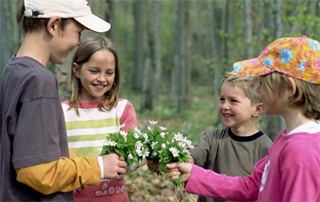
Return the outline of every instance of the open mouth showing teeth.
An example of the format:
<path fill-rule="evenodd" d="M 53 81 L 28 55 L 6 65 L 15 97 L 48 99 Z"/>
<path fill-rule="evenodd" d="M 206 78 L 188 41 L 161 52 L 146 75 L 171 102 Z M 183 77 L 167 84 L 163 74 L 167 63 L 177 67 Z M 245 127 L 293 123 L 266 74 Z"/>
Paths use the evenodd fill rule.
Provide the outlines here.
<path fill-rule="evenodd" d="M 94 84 L 93 86 L 98 89 L 101 89 L 105 87 L 104 85 L 96 85 Z"/>
<path fill-rule="evenodd" d="M 232 115 L 230 114 L 223 114 L 224 117 L 232 117 Z"/>

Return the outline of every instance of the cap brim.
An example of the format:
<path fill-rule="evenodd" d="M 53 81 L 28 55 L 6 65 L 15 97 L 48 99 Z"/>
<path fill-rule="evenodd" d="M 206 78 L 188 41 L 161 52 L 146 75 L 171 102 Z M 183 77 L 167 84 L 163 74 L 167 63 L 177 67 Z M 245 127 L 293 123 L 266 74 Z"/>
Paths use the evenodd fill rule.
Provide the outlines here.
<path fill-rule="evenodd" d="M 111 27 L 110 23 L 107 22 L 96 16 L 92 14 L 92 15 L 80 17 L 73 18 L 88 29 L 93 31 L 95 32 L 99 32 L 99 33 L 103 32 L 107 32 Z"/>
<path fill-rule="evenodd" d="M 238 75 L 245 76 L 260 76 L 272 73 L 273 71 L 262 63 L 259 59 L 260 58 L 253 58 L 255 59 L 251 59 L 237 62 L 233 64 L 233 69 Z"/>

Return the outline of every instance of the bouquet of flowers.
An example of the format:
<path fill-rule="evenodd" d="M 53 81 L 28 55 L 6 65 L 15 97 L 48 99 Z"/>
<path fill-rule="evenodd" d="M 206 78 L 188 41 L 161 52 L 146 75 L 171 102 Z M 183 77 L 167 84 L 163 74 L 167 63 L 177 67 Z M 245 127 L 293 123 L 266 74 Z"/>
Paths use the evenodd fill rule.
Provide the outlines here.
<path fill-rule="evenodd" d="M 146 159 L 154 161 L 159 165 L 158 170 L 161 175 L 165 173 L 165 165 L 170 162 L 187 162 L 189 159 L 189 149 L 193 148 L 192 142 L 185 137 L 180 133 L 174 133 L 167 130 L 167 128 L 157 125 L 157 121 L 149 121 L 149 125 L 146 131 L 142 131 L 137 128 L 129 130 L 128 132 L 122 131 L 115 133 L 108 134 L 108 135 L 100 153 L 102 155 L 113 153 L 117 154 L 124 157 L 129 166 L 137 164 Z M 172 181 L 176 185 L 182 185 L 181 178 L 177 178 L 179 179 Z"/>

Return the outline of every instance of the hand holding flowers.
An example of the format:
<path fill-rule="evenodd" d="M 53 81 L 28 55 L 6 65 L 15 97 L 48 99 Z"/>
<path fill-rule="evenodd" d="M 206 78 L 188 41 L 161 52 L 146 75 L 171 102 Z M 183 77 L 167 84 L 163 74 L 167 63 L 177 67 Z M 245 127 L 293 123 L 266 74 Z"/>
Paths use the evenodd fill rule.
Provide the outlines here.
<path fill-rule="evenodd" d="M 133 165 L 138 164 L 142 161 L 146 159 L 154 161 L 158 166 L 158 170 L 161 175 L 166 172 L 165 164 L 172 162 L 189 162 L 189 149 L 193 148 L 192 142 L 185 137 L 180 133 L 174 133 L 167 130 L 167 128 L 160 126 L 158 126 L 156 121 L 149 121 L 150 125 L 148 126 L 146 131 L 142 131 L 136 128 L 131 130 L 127 132 L 121 131 L 118 133 L 114 133 L 110 134 L 106 137 L 106 141 L 102 148 L 101 155 L 112 153 L 115 153 L 119 155 L 124 157 L 128 165 Z M 176 185 L 182 185 L 181 177 L 172 182 Z"/>

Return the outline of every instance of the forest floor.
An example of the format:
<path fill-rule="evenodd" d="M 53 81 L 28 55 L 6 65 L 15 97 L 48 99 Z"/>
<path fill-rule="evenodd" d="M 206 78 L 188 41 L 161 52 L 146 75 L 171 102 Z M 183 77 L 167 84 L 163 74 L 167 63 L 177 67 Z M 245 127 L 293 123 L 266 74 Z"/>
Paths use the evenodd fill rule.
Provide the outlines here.
<path fill-rule="evenodd" d="M 155 173 L 149 171 L 146 165 L 145 165 L 125 176 L 125 181 L 127 185 L 128 193 L 131 202 L 191 202 L 196 202 L 198 196 L 186 193 L 183 188 L 179 188 L 175 187 L 171 181 L 167 177 L 163 177 L 159 176 Z"/>

